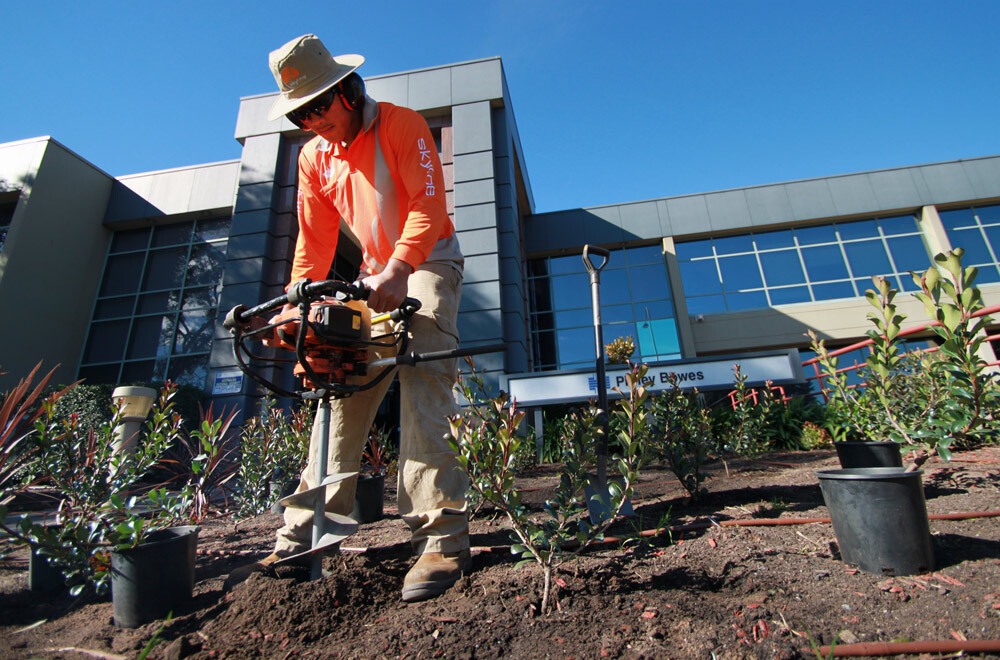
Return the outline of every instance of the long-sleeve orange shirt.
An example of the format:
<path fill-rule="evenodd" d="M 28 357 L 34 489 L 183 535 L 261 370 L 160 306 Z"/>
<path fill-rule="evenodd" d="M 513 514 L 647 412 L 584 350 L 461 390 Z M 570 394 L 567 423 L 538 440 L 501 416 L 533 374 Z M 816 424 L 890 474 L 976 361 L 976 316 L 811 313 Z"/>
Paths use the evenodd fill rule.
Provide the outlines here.
<path fill-rule="evenodd" d="M 337 245 L 342 218 L 361 243 L 364 255 L 363 269 L 370 274 L 381 273 L 390 258 L 402 260 L 414 268 L 427 261 L 447 262 L 462 270 L 463 258 L 447 211 L 442 169 L 433 138 L 425 120 L 413 110 L 388 103 L 376 103 L 368 97 L 364 106 L 362 129 L 347 149 L 333 144 L 318 136 L 308 142 L 300 151 L 297 209 L 299 228 L 290 282 L 307 277 L 315 281 L 327 278 Z"/>

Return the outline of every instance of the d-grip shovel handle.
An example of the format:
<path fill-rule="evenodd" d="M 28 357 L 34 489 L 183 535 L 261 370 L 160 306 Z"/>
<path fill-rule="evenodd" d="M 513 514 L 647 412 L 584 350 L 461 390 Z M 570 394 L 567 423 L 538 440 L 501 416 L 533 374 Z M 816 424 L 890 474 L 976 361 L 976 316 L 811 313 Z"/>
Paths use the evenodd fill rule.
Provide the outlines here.
<path fill-rule="evenodd" d="M 583 249 L 583 261 L 589 274 L 593 275 L 600 272 L 608 263 L 610 255 L 610 251 L 606 249 L 597 246 L 585 245 Z M 595 266 L 590 257 L 591 252 L 603 258 L 599 265 Z"/>

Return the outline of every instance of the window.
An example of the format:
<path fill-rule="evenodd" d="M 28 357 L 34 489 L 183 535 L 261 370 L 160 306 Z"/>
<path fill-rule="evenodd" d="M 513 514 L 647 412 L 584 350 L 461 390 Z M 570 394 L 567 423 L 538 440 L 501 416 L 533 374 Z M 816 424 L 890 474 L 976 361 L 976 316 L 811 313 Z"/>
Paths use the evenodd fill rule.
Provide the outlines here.
<path fill-rule="evenodd" d="M 660 246 L 656 245 L 613 250 L 600 276 L 601 315 L 604 344 L 626 336 L 631 337 L 636 345 L 635 357 L 648 361 L 680 358 L 680 351 L 675 316 L 665 264 Z M 531 310 L 533 364 L 536 370 L 548 370 L 593 365 L 597 357 L 590 281 L 581 254 L 533 260 L 528 263 L 529 278 L 528 285 Z"/>
<path fill-rule="evenodd" d="M 1000 215 L 1000 205 L 944 211 L 940 211 L 941 220 L 953 248 L 961 248 L 965 250 L 962 262 L 963 267 L 975 266 L 980 270 L 976 280 L 977 285 L 1000 282 Z"/>
<path fill-rule="evenodd" d="M 110 383 L 166 380 L 203 387 L 206 379 L 231 220 L 228 216 L 116 232 L 110 246 L 78 377 L 93 383 Z"/>
<path fill-rule="evenodd" d="M 706 314 L 860 296 L 872 285 L 871 276 L 886 275 L 894 287 L 904 291 L 916 290 L 908 271 L 926 269 L 931 262 L 914 215 L 905 215 L 692 241 L 676 244 L 689 315 Z"/>

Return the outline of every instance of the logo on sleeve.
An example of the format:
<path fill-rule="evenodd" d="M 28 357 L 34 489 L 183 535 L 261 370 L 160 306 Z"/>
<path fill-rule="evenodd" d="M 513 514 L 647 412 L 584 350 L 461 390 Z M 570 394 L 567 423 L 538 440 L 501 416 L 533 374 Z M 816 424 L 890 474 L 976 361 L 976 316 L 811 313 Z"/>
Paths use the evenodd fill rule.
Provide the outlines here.
<path fill-rule="evenodd" d="M 428 149 L 424 138 L 419 138 L 417 144 L 420 155 L 420 164 L 425 170 L 426 175 L 425 180 L 425 196 L 434 196 L 436 191 L 433 178 L 434 174 L 434 166 L 430 150 Z"/>

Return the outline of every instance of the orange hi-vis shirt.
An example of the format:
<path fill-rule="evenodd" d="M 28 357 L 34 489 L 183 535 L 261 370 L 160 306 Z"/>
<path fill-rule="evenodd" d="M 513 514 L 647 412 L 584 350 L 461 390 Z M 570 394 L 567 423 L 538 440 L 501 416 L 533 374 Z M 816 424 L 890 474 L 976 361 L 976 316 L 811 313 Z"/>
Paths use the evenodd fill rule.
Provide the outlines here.
<path fill-rule="evenodd" d="M 382 272 L 391 257 L 402 260 L 415 269 L 426 261 L 451 263 L 461 272 L 464 261 L 447 211 L 443 174 L 435 143 L 425 120 L 414 110 L 366 98 L 361 131 L 347 148 L 316 136 L 303 147 L 298 158 L 299 176 L 297 206 L 299 230 L 291 273 L 291 283 L 306 277 L 314 281 L 327 279 L 337 246 L 342 218 L 363 247 L 363 270 L 370 274 Z"/>

